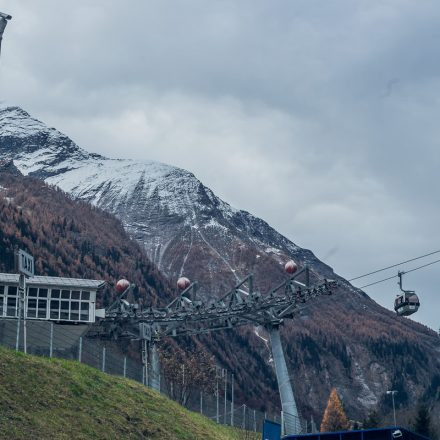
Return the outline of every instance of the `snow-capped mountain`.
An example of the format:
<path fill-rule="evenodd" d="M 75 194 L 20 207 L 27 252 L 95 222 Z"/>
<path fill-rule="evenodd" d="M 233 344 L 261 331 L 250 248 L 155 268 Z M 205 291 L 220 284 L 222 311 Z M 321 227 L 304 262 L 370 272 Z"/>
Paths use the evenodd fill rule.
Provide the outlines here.
<path fill-rule="evenodd" d="M 310 251 L 300 248 L 259 219 L 246 212 L 235 209 L 217 197 L 190 172 L 166 164 L 107 158 L 81 149 L 65 135 L 35 119 L 18 107 L 2 107 L 0 111 L 0 158 L 13 160 L 22 173 L 33 175 L 61 188 L 72 196 L 88 201 L 120 218 L 129 234 L 141 243 L 152 261 L 172 280 L 183 274 L 199 282 L 206 295 L 217 295 L 232 287 L 237 280 L 253 271 L 256 286 L 263 291 L 283 279 L 283 263 L 293 257 L 300 265 L 309 264 L 315 277 L 336 277 L 332 269 L 317 259 Z M 367 296 L 344 282 L 340 295 L 316 301 L 299 319 L 285 325 L 286 348 L 298 400 L 304 415 L 313 413 L 318 417 L 325 404 L 330 388 L 336 385 L 353 417 L 362 417 L 364 410 L 381 403 L 387 411 L 386 388 L 400 390 L 401 405 L 425 395 L 433 396 L 440 391 L 429 388 L 436 377 L 440 384 L 439 343 L 437 335 L 425 327 L 404 318 L 398 318 L 391 312 L 380 307 Z M 231 366 L 248 390 L 241 390 L 249 396 L 252 385 L 260 394 L 269 390 L 265 385 L 269 362 L 264 330 L 250 328 L 236 336 L 226 333 L 224 338 L 209 341 L 219 350 L 231 353 Z M 246 357 L 255 352 L 262 354 L 267 363 L 251 371 L 246 365 Z M 239 355 L 240 345 L 245 354 Z"/>
<path fill-rule="evenodd" d="M 151 161 L 138 162 L 131 160 L 111 159 L 84 151 L 63 134 L 30 117 L 28 113 L 17 107 L 0 109 L 0 154 L 8 159 L 12 159 L 23 174 L 36 176 L 59 187 L 73 196 L 87 201 L 119 217 L 130 234 L 143 244 L 151 260 L 168 275 L 174 277 L 184 274 L 207 283 L 207 288 L 213 295 L 225 288 L 223 277 L 218 277 L 219 283 L 211 284 L 211 280 L 221 273 L 233 281 L 245 276 L 263 263 L 267 265 L 267 258 L 281 266 L 291 255 L 299 258 L 302 263 L 308 262 L 318 266 L 321 274 L 332 275 L 332 271 L 317 260 L 311 252 L 301 249 L 273 229 L 268 224 L 246 212 L 235 209 L 217 197 L 190 172 L 173 166 Z M 201 260 L 201 252 L 206 260 L 212 260 L 216 263 L 204 268 L 203 274 L 192 266 Z M 240 256 L 251 248 L 253 255 Z"/>

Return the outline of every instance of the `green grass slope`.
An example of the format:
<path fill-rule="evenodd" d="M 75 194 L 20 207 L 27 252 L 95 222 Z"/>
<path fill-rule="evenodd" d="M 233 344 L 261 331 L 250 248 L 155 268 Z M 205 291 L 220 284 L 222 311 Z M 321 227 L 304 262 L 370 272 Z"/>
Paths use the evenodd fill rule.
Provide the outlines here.
<path fill-rule="evenodd" d="M 189 411 L 172 401 L 134 381 L 104 374 L 99 371 L 77 362 L 55 359 L 50 359 L 21 354 L 0 346 L 0 439 L 153 439 L 224 440 L 245 438 L 239 431 L 218 425 L 203 416 Z"/>

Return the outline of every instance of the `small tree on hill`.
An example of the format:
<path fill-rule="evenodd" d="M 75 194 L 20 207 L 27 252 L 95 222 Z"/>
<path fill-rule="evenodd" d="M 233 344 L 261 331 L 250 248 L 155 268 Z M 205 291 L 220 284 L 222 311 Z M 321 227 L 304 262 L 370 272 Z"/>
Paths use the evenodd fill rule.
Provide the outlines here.
<path fill-rule="evenodd" d="M 185 352 L 175 347 L 162 347 L 159 354 L 162 371 L 166 380 L 165 382 L 169 396 L 184 406 L 195 391 L 212 392 L 215 382 L 216 366 L 213 357 L 203 350 L 199 348 Z"/>
<path fill-rule="evenodd" d="M 325 410 L 322 422 L 320 428 L 321 432 L 332 432 L 342 430 L 349 430 L 349 422 L 345 414 L 341 401 L 335 388 L 333 388 L 330 394 L 327 406 Z"/>
<path fill-rule="evenodd" d="M 368 415 L 366 419 L 363 422 L 363 428 L 367 429 L 372 428 L 377 428 L 379 425 L 379 419 L 378 414 L 376 410 L 372 410 Z"/>
<path fill-rule="evenodd" d="M 428 408 L 425 404 L 421 404 L 418 408 L 416 418 L 414 425 L 414 431 L 419 434 L 430 438 L 431 432 L 431 420 L 430 413 Z"/>

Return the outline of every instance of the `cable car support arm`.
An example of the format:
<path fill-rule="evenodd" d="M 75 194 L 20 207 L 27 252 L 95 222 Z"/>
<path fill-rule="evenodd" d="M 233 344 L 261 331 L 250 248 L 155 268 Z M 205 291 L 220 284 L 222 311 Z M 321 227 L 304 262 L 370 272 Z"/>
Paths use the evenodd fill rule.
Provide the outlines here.
<path fill-rule="evenodd" d="M 283 412 L 292 416 L 290 421 L 286 420 L 286 433 L 294 434 L 299 432 L 298 413 L 282 347 L 279 329 L 285 319 L 291 319 L 314 298 L 332 294 L 333 289 L 337 287 L 337 282 L 332 280 L 321 280 L 310 286 L 309 268 L 305 267 L 265 294 L 255 291 L 253 287 L 253 275 L 251 274 L 238 283 L 225 295 L 216 300 L 205 300 L 198 293 L 198 283 L 192 283 L 175 299 L 163 308 L 150 307 L 142 310 L 119 299 L 107 310 L 105 318 L 100 321 L 96 336 L 125 337 L 149 341 L 154 352 L 156 343 L 161 336 L 184 336 L 201 334 L 248 325 L 261 325 L 268 331 L 270 339 Z"/>

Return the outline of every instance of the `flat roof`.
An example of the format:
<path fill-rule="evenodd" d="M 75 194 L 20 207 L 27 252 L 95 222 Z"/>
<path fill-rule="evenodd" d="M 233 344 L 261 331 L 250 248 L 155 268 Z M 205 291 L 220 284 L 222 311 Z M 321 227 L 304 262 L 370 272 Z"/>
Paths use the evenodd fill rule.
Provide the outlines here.
<path fill-rule="evenodd" d="M 105 286 L 106 282 L 101 280 L 70 278 L 61 277 L 39 276 L 35 276 L 27 278 L 27 285 L 36 286 L 65 287 L 76 287 L 97 290 Z M 0 283 L 15 284 L 19 284 L 19 274 L 14 274 L 0 273 Z"/>

